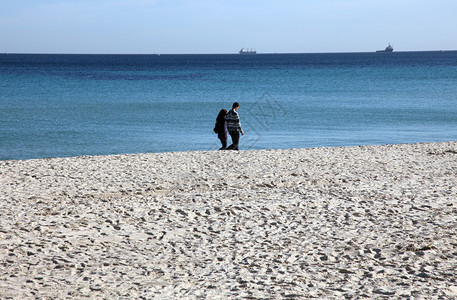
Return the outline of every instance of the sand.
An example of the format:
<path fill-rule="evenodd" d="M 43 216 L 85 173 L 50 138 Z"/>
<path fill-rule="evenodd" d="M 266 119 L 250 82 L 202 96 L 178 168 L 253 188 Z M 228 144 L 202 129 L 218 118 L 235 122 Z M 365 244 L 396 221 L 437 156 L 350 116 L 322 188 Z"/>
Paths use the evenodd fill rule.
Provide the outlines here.
<path fill-rule="evenodd" d="M 188 152 L 63 158 L 0 162 L 0 299 L 50 298 L 163 299 L 244 299 L 372 298 L 457 299 L 457 142 L 281 150 Z"/>

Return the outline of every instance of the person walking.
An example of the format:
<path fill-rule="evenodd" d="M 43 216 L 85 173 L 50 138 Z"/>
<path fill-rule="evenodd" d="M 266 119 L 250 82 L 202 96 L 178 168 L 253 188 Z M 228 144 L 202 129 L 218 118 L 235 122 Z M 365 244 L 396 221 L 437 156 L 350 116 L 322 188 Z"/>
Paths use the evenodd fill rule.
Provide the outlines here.
<path fill-rule="evenodd" d="M 219 113 L 217 117 L 215 126 L 214 131 L 214 132 L 218 134 L 218 138 L 220 139 L 222 146 L 219 150 L 226 150 L 227 146 L 227 126 L 226 121 L 227 111 L 226 109 L 222 109 Z"/>
<path fill-rule="evenodd" d="M 232 140 L 232 144 L 226 149 L 228 150 L 239 150 L 239 146 L 240 132 L 242 136 L 244 133 L 241 127 L 240 120 L 238 112 L 237 112 L 240 106 L 239 103 L 235 102 L 234 104 L 233 102 L 232 108 L 228 113 L 226 118 L 227 124 L 227 129 L 230 135 Z"/>

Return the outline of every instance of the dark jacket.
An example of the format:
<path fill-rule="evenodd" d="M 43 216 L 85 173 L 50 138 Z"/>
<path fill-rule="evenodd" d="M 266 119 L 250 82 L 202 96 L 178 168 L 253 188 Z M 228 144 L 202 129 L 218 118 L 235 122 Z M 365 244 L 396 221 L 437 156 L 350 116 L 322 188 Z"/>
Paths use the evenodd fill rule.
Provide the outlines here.
<path fill-rule="evenodd" d="M 227 128 L 226 117 L 221 117 L 216 120 L 215 128 L 215 132 L 218 134 L 218 138 L 223 138 L 227 139 Z"/>

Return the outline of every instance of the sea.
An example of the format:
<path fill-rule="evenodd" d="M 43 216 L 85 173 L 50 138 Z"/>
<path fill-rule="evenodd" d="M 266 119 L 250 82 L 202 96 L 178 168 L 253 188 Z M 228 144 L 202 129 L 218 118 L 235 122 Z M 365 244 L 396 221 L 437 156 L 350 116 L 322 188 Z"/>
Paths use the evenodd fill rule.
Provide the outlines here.
<path fill-rule="evenodd" d="M 431 52 L 279 54 L 240 55 L 236 54 L 178 55 L 95 55 L 43 54 L 0 54 L 0 160 L 17 160 L 72 156 L 217 150 L 221 145 L 213 131 L 216 117 L 221 109 L 230 109 L 234 101 L 240 103 L 239 114 L 245 134 L 240 140 L 240 150 L 261 149 L 280 149 L 453 141 L 457 141 L 457 51 L 435 51 Z"/>

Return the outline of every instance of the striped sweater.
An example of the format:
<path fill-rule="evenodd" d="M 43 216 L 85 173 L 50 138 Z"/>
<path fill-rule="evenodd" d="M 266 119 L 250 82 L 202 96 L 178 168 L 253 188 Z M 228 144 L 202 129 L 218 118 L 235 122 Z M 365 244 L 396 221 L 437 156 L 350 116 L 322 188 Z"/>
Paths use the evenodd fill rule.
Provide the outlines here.
<path fill-rule="evenodd" d="M 236 131 L 241 132 L 242 130 L 238 113 L 234 110 L 233 109 L 229 111 L 226 118 L 227 126 L 227 130 L 232 132 Z"/>

